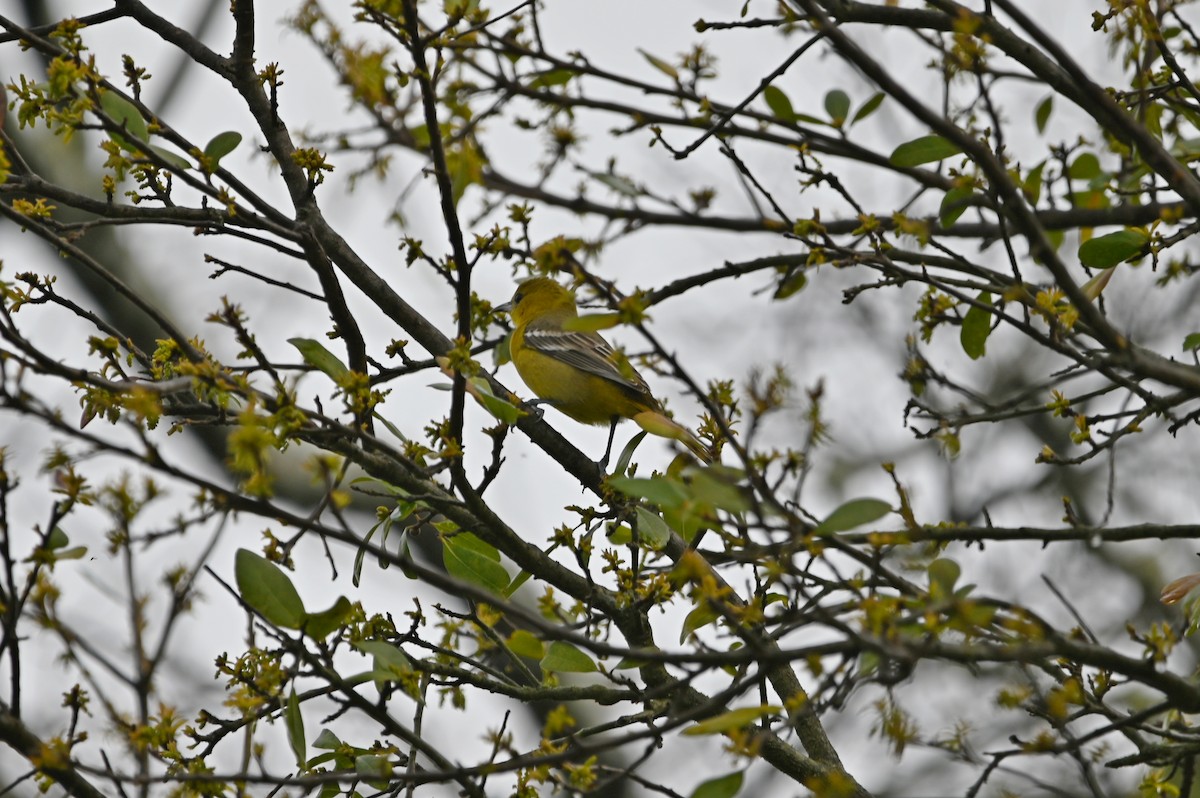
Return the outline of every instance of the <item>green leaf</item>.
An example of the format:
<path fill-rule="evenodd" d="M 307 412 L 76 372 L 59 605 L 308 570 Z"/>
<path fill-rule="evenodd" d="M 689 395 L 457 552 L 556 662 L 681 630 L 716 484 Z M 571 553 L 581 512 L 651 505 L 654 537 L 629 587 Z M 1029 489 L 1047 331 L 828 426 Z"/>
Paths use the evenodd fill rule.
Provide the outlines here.
<path fill-rule="evenodd" d="M 354 647 L 361 652 L 372 656 L 373 667 L 370 675 L 378 691 L 382 692 L 387 683 L 398 682 L 404 684 L 406 679 L 414 670 L 410 659 L 398 648 L 384 641 L 367 640 L 354 643 Z M 419 700 L 419 696 L 406 692 L 415 699 Z"/>
<path fill-rule="evenodd" d="M 875 521 L 893 511 L 892 505 L 879 499 L 869 498 L 861 498 L 848 501 L 837 508 L 824 519 L 813 531 L 817 533 L 831 533 L 849 530 Z"/>
<path fill-rule="evenodd" d="M 341 627 L 349 618 L 353 610 L 353 604 L 344 596 L 340 596 L 329 609 L 316 613 L 308 615 L 304 625 L 304 632 L 315 639 L 322 640 Z"/>
<path fill-rule="evenodd" d="M 762 705 L 755 707 L 746 707 L 725 712 L 700 722 L 695 725 L 684 730 L 682 734 L 690 736 L 719 734 L 743 728 L 766 716 L 775 714 L 781 711 L 782 707 L 771 705 Z"/>
<path fill-rule="evenodd" d="M 348 374 L 350 370 L 331 352 L 316 340 L 296 337 L 287 339 L 299 352 L 306 363 L 320 370 L 335 380 Z"/>
<path fill-rule="evenodd" d="M 214 136 L 205 146 L 203 151 L 210 164 L 211 168 L 215 170 L 221 159 L 234 150 L 242 141 L 242 135 L 235 131 L 225 131 Z"/>
<path fill-rule="evenodd" d="M 509 425 L 515 424 L 522 415 L 522 410 L 512 403 L 494 394 L 488 381 L 482 377 L 473 377 L 468 380 L 473 389 L 472 393 L 489 413 L 499 420 Z"/>
<path fill-rule="evenodd" d="M 930 594 L 936 598 L 947 598 L 953 595 L 955 585 L 961 574 L 961 568 L 955 561 L 947 558 L 940 558 L 933 561 L 927 568 L 930 584 Z"/>
<path fill-rule="evenodd" d="M 530 579 L 531 573 L 522 569 L 518 573 L 511 581 L 509 585 L 502 591 L 501 595 L 506 598 L 510 597 L 522 586 Z"/>
<path fill-rule="evenodd" d="M 770 84 L 763 90 L 763 97 L 769 108 L 777 119 L 789 122 L 796 121 L 796 114 L 790 100 L 782 90 Z"/>
<path fill-rule="evenodd" d="M 638 51 L 651 65 L 671 78 L 678 80 L 679 75 L 677 69 L 670 64 L 644 50 L 639 48 Z"/>
<path fill-rule="evenodd" d="M 606 532 L 606 536 L 609 542 L 614 545 L 627 545 L 631 544 L 633 539 L 632 530 L 627 524 L 612 524 L 610 523 Z"/>
<path fill-rule="evenodd" d="M 47 537 L 44 546 L 48 550 L 53 550 L 65 548 L 70 543 L 69 538 L 65 532 L 60 527 L 55 526 Z"/>
<path fill-rule="evenodd" d="M 302 601 L 291 580 L 278 566 L 253 552 L 240 548 L 235 554 L 235 576 L 239 592 L 243 600 L 267 621 L 282 628 L 300 630 L 307 616 Z"/>
<path fill-rule="evenodd" d="M 774 294 L 774 299 L 781 300 L 785 299 L 801 291 L 807 284 L 807 271 L 803 268 L 797 268 L 788 275 L 783 280 L 777 287 Z"/>
<path fill-rule="evenodd" d="M 1089 268 L 1106 269 L 1123 262 L 1139 258 L 1146 254 L 1149 237 L 1144 231 L 1137 229 L 1127 229 L 1092 238 L 1080 245 L 1078 255 L 1080 262 Z"/>
<path fill-rule="evenodd" d="M 368 785 L 378 790 L 384 790 L 388 788 L 393 771 L 388 755 L 366 754 L 355 757 L 355 771 L 358 776 L 364 779 Z"/>
<path fill-rule="evenodd" d="M 1079 287 L 1083 293 L 1090 301 L 1095 301 L 1105 289 L 1116 271 L 1116 267 L 1112 267 L 1101 271 Z"/>
<path fill-rule="evenodd" d="M 1037 105 L 1035 112 L 1035 124 L 1039 134 L 1043 133 L 1053 110 L 1053 105 L 1054 95 L 1049 95 Z"/>
<path fill-rule="evenodd" d="M 628 496 L 645 499 L 660 506 L 667 507 L 677 507 L 687 501 L 689 497 L 678 483 L 662 477 L 642 478 L 619 476 L 611 476 L 606 480 L 609 486 Z"/>
<path fill-rule="evenodd" d="M 670 528 L 662 518 L 643 507 L 637 506 L 636 512 L 638 535 L 640 543 L 652 551 L 660 551 L 664 549 L 670 540 L 671 534 Z"/>
<path fill-rule="evenodd" d="M 685 618 L 682 628 L 679 641 L 681 645 L 697 630 L 714 622 L 721 617 L 720 612 L 707 601 L 702 601 L 691 610 Z"/>
<path fill-rule="evenodd" d="M 1178 158 L 1188 160 L 1200 155 L 1200 138 L 1178 138 L 1170 148 L 1170 152 Z"/>
<path fill-rule="evenodd" d="M 850 123 L 852 125 L 866 118 L 872 114 L 880 107 L 886 96 L 883 92 L 877 92 L 862 105 L 855 114 Z"/>
<path fill-rule="evenodd" d="M 1186 336 L 1183 342 L 1183 351 L 1195 351 L 1200 348 L 1200 331 Z"/>
<path fill-rule="evenodd" d="M 463 531 L 452 535 L 443 535 L 443 561 L 448 572 L 453 576 L 464 581 L 475 584 L 497 593 L 502 593 L 510 583 L 510 576 L 500 561 L 500 554 L 496 549 L 472 534 Z"/>
<path fill-rule="evenodd" d="M 306 752 L 305 729 L 299 701 L 293 686 L 288 697 L 285 712 L 285 721 L 290 745 L 295 756 L 298 766 L 301 770 L 305 770 Z"/>
<path fill-rule="evenodd" d="M 652 660 L 634 657 L 623 657 L 616 665 L 612 667 L 612 670 L 627 670 L 640 668 L 650 664 Z M 654 647 L 655 652 L 659 650 L 657 647 Z"/>
<path fill-rule="evenodd" d="M 736 771 L 723 776 L 711 779 L 702 783 L 691 793 L 690 798 L 733 798 L 741 789 L 744 778 L 744 771 Z"/>
<path fill-rule="evenodd" d="M 546 646 L 542 641 L 529 631 L 520 629 L 513 632 L 507 640 L 507 644 L 512 652 L 521 656 L 539 660 L 546 656 Z"/>
<path fill-rule="evenodd" d="M 123 126 L 127 133 L 142 142 L 148 142 L 149 137 L 148 126 L 137 107 L 120 95 L 111 91 L 105 91 L 100 97 L 100 105 L 105 114 L 119 126 Z M 113 139 L 127 149 L 134 149 L 130 142 L 119 134 L 113 134 Z M 142 149 L 139 145 L 136 149 Z"/>
<path fill-rule="evenodd" d="M 1069 178 L 1081 180 L 1091 180 L 1101 175 L 1101 168 L 1099 159 L 1094 153 L 1086 152 L 1079 155 L 1070 165 L 1067 173 Z"/>
<path fill-rule="evenodd" d="M 940 136 L 934 135 L 928 135 L 901 144 L 894 150 L 889 158 L 890 163 L 894 166 L 902 168 L 909 168 L 932 162 L 939 161 L 962 152 L 961 148 L 956 144 Z"/>
<path fill-rule="evenodd" d="M 588 673 L 598 671 L 598 668 L 593 660 L 584 652 L 572 645 L 563 641 L 554 641 L 550 645 L 546 654 L 541 660 L 540 665 L 544 670 L 554 672 Z"/>
<path fill-rule="evenodd" d="M 943 227 L 948 227 L 954 224 L 958 219 L 970 206 L 970 201 L 975 192 L 973 186 L 958 186 L 947 191 L 942 200 L 939 210 L 939 221 Z"/>
<path fill-rule="evenodd" d="M 340 747 L 342 743 L 335 733 L 328 729 L 323 729 L 316 740 L 312 743 L 312 747 L 323 750 L 335 750 Z"/>
<path fill-rule="evenodd" d="M 695 507 L 690 504 L 673 507 L 662 507 L 663 519 L 689 544 L 699 531 L 703 529 L 718 529 L 715 525 L 701 513 L 697 512 Z"/>
<path fill-rule="evenodd" d="M 1046 161 L 1044 160 L 1028 172 L 1020 187 L 1026 198 L 1032 205 L 1036 205 L 1040 199 L 1041 194 L 1044 183 L 1043 176 Z"/>
<path fill-rule="evenodd" d="M 644 192 L 630 179 L 617 175 L 607 173 L 595 172 L 589 172 L 590 176 L 622 195 L 633 198 L 638 198 L 643 196 Z"/>
<path fill-rule="evenodd" d="M 715 466 L 696 470 L 692 473 L 691 494 L 698 501 L 729 512 L 736 513 L 745 512 L 752 507 L 746 488 L 736 483 L 745 475 L 740 472 L 727 473 L 733 469 L 722 469 Z"/>
<path fill-rule="evenodd" d="M 977 360 L 985 354 L 987 339 L 991 331 L 992 314 L 984 306 L 990 306 L 992 301 L 991 292 L 983 291 L 977 298 L 978 305 L 970 306 L 963 318 L 960 334 L 960 343 L 965 353 L 973 360 Z"/>
<path fill-rule="evenodd" d="M 386 675 L 390 678 L 395 679 L 404 677 L 413 671 L 411 660 L 397 647 L 385 641 L 375 640 L 364 640 L 353 643 L 354 648 L 373 657 L 373 670 L 378 673 Z"/>
<path fill-rule="evenodd" d="M 841 127 L 848 116 L 851 102 L 848 94 L 840 89 L 833 89 L 826 94 L 824 100 L 824 107 L 830 118 L 834 127 Z"/>
<path fill-rule="evenodd" d="M 169 164 L 179 169 L 183 170 L 192 168 L 192 163 L 182 156 L 173 151 L 166 148 L 154 145 L 150 145 L 149 149 Z"/>
<path fill-rule="evenodd" d="M 562 328 L 567 331 L 592 332 L 611 328 L 617 326 L 620 322 L 620 313 L 599 313 L 597 314 L 589 314 L 565 320 L 562 324 Z"/>
<path fill-rule="evenodd" d="M 572 70 L 566 69 L 557 69 L 541 73 L 534 78 L 529 84 L 529 88 L 543 88 L 564 85 L 570 81 L 577 73 Z"/>
<path fill-rule="evenodd" d="M 644 430 L 638 432 L 626 445 L 619 456 L 615 467 L 613 471 L 613 475 L 624 475 L 635 451 L 639 444 L 644 440 L 648 433 Z"/>

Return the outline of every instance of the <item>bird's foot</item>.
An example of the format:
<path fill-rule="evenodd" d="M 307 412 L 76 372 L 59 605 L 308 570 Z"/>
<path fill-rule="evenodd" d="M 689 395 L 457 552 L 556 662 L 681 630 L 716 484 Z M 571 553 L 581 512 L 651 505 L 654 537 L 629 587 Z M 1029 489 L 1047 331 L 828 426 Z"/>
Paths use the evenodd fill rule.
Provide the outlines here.
<path fill-rule="evenodd" d="M 547 400 L 539 399 L 535 399 L 524 402 L 521 409 L 537 420 L 541 420 L 544 416 L 544 411 L 540 405 L 548 404 Z"/>

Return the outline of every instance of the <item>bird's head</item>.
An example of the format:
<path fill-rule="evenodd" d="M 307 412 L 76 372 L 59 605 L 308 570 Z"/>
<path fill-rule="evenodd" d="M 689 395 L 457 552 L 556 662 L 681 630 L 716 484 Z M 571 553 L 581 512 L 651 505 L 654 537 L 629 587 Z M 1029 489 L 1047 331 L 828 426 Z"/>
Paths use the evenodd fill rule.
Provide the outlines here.
<path fill-rule="evenodd" d="M 541 277 L 531 279 L 521 283 L 517 288 L 510 302 L 496 309 L 501 310 L 508 310 L 514 324 L 520 326 L 548 314 L 553 314 L 568 317 L 577 315 L 574 296 L 569 290 L 550 278 Z"/>

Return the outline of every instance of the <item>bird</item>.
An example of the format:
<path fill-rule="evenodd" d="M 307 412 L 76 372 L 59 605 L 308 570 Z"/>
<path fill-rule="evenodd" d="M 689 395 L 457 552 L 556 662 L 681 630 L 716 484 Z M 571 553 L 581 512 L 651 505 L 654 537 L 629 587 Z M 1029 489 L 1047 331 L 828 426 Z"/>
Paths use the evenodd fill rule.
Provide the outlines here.
<path fill-rule="evenodd" d="M 610 455 L 617 422 L 627 417 L 647 432 L 678 441 L 704 463 L 712 462 L 711 452 L 690 430 L 669 418 L 643 378 L 624 358 L 619 358 L 610 344 L 596 332 L 570 329 L 569 321 L 578 317 L 576 301 L 571 291 L 550 277 L 540 277 L 521 282 L 510 301 L 496 309 L 509 311 L 514 328 L 510 344 L 511 358 L 521 378 L 541 403 L 550 405 L 578 422 L 594 425 L 610 424 L 608 443 L 600 465 L 603 471 Z"/>

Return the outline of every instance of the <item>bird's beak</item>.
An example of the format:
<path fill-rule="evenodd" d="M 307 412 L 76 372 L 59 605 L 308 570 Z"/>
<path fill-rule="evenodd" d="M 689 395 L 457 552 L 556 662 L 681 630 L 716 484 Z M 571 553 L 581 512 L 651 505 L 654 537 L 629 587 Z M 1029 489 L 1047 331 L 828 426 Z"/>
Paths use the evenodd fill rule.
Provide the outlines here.
<path fill-rule="evenodd" d="M 494 306 L 493 311 L 496 312 L 511 313 L 513 304 L 511 301 L 504 303 L 500 305 Z"/>

